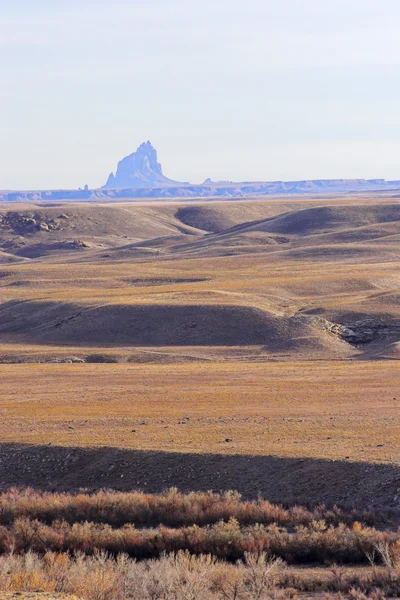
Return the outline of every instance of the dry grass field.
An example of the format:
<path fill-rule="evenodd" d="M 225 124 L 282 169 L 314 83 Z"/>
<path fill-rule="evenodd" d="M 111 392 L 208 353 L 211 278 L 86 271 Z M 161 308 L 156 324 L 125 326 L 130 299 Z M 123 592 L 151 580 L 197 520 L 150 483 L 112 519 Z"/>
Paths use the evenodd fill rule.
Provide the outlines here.
<path fill-rule="evenodd" d="M 250 363 L 245 361 L 221 363 L 207 361 L 168 365 L 162 364 L 36 364 L 5 365 L 1 367 L 2 389 L 0 404 L 3 442 L 73 446 L 106 446 L 145 450 L 217 454 L 266 455 L 392 463 L 400 465 L 400 394 L 400 370 L 397 361 L 377 362 L 284 362 Z"/>
<path fill-rule="evenodd" d="M 35 447 L 50 454 L 57 448 L 124 450 L 137 463 L 154 453 L 150 469 L 158 475 L 120 477 L 119 486 L 147 485 L 157 490 L 164 484 L 207 489 L 207 483 L 220 489 L 240 482 L 239 472 L 232 481 L 226 474 L 242 456 L 288 461 L 288 475 L 295 478 L 299 459 L 316 472 L 334 460 L 344 473 L 349 465 L 398 466 L 400 459 L 400 317 L 400 206 L 399 199 L 344 197 L 333 199 L 269 199 L 245 201 L 87 205 L 72 203 L 57 206 L 9 205 L 0 210 L 0 398 L 1 438 L 5 457 L 16 443 L 20 451 Z M 184 466 L 201 457 L 209 465 L 197 483 L 194 465 L 189 476 L 164 476 L 156 466 L 181 455 Z M 253 465 L 250 476 L 242 480 L 241 490 L 266 491 L 265 475 L 271 467 Z M 34 478 L 2 469 L 0 482 L 34 484 Z M 210 476 L 214 457 L 232 459 L 219 481 Z M 77 484 L 103 485 L 89 469 Z M 41 483 L 61 482 L 53 473 L 43 475 Z M 384 500 L 393 505 L 396 488 L 394 483 Z M 275 465 L 275 482 L 281 469 Z"/>

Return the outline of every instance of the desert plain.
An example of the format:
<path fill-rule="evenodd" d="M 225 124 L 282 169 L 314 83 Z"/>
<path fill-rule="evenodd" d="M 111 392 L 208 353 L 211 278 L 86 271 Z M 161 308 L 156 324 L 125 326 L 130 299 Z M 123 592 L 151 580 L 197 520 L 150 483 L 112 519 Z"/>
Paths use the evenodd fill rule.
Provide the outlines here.
<path fill-rule="evenodd" d="M 28 472 L 8 459 L 1 462 L 0 479 L 3 485 L 36 485 L 47 488 L 140 487 L 154 492 L 173 486 L 183 489 L 238 489 L 247 496 L 268 495 L 273 501 L 307 497 L 307 489 L 321 501 L 345 500 L 353 493 L 366 503 L 375 492 L 384 504 L 396 504 L 400 455 L 400 273 L 399 269 L 400 205 L 398 198 L 374 196 L 302 197 L 212 201 L 148 201 L 117 203 L 4 204 L 0 210 L 0 396 L 1 440 L 4 456 L 27 456 Z M 357 484 L 362 468 L 377 473 L 371 488 Z M 56 473 L 69 448 L 75 460 Z M 283 475 L 290 481 L 290 493 L 279 482 Z M 323 483 L 315 484 L 315 473 L 324 472 Z M 81 461 L 85 468 L 74 469 L 75 461 Z"/>

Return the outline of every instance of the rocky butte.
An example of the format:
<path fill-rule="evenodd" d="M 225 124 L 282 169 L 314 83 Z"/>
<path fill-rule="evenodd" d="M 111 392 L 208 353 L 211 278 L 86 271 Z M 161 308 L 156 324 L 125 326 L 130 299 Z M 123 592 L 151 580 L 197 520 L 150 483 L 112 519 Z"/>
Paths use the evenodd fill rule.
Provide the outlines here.
<path fill-rule="evenodd" d="M 157 160 L 157 152 L 149 140 L 140 145 L 137 151 L 126 157 L 119 162 L 116 173 L 111 173 L 103 189 L 127 189 L 157 187 L 174 186 L 184 184 L 171 180 L 163 175 L 161 164 Z"/>
<path fill-rule="evenodd" d="M 400 197 L 400 180 L 388 181 L 381 179 L 366 180 L 362 179 L 338 179 L 291 181 L 262 181 L 248 182 L 214 181 L 208 178 L 201 184 L 193 184 L 171 180 L 163 174 L 161 165 L 157 159 L 157 152 L 149 140 L 141 144 L 135 152 L 124 158 L 118 164 L 116 172 L 109 175 L 107 182 L 102 188 L 90 189 L 86 185 L 84 189 L 72 190 L 0 191 L 0 202 L 48 202 L 62 200 L 98 201 L 103 199 L 170 198 L 244 198 L 274 195 L 333 194 L 359 192 L 393 192 L 393 198 Z"/>

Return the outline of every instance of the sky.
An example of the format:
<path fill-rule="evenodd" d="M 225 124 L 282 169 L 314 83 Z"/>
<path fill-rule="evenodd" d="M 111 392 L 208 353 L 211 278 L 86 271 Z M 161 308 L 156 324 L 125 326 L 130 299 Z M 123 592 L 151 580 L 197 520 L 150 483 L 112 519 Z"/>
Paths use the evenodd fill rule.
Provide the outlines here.
<path fill-rule="evenodd" d="M 198 183 L 207 178 L 236 181 L 335 178 L 400 178 L 400 0 L 0 0 L 0 189 L 50 189 L 102 186 L 120 159 L 134 151 L 142 141 L 152 140 L 165 174 L 174 180 Z"/>

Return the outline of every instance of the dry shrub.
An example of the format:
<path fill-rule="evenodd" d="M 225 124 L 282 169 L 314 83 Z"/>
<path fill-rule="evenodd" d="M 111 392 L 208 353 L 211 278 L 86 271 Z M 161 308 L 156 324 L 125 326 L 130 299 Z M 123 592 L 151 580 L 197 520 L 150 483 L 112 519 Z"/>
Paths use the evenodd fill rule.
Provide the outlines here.
<path fill-rule="evenodd" d="M 85 493 L 72 494 L 54 493 L 43 493 L 28 489 L 24 490 L 12 489 L 0 494 L 0 525 L 10 525 L 19 518 L 27 518 L 50 524 L 57 519 L 71 523 L 88 521 L 109 524 L 115 528 L 135 522 L 136 526 L 153 527 L 161 524 L 173 527 L 196 525 L 202 526 L 235 518 L 242 526 L 260 523 L 265 525 L 276 523 L 282 526 L 310 525 L 312 521 L 325 521 L 327 525 L 337 525 L 342 522 L 350 526 L 358 522 L 370 525 L 388 523 L 392 517 L 398 519 L 399 514 L 384 514 L 368 511 L 344 510 L 338 507 L 328 508 L 321 505 L 310 509 L 299 506 L 285 507 L 273 504 L 260 498 L 254 501 L 243 501 L 238 492 L 230 491 L 220 494 L 209 492 L 194 492 L 182 495 L 175 487 L 161 494 L 155 495 L 138 492 L 123 493 L 105 490 L 93 494 Z"/>
<path fill-rule="evenodd" d="M 125 571 L 125 593 L 127 597 L 150 600 L 208 600 L 210 596 L 210 588 L 216 566 L 215 559 L 210 556 L 193 556 L 186 552 L 181 551 L 173 555 L 163 556 L 158 560 L 152 560 L 145 563 L 132 563 Z"/>
<path fill-rule="evenodd" d="M 380 600 L 395 596 L 400 588 L 400 574 L 383 567 L 358 571 L 333 568 L 330 574 L 320 575 L 312 569 L 291 573 L 288 569 L 282 570 L 282 562 L 268 557 L 265 553 L 247 554 L 244 561 L 233 564 L 218 562 L 211 556 L 193 556 L 186 552 L 164 555 L 158 560 L 138 562 L 120 554 L 116 560 L 105 553 L 97 553 L 92 556 L 49 553 L 42 557 L 29 552 L 20 556 L 13 554 L 0 556 L 0 591 L 20 592 L 39 591 L 73 594 L 88 600 L 283 600 L 297 599 L 299 592 L 303 595 L 331 593 L 333 598 L 348 597 L 352 600 Z"/>
<path fill-rule="evenodd" d="M 381 558 L 384 565 L 388 568 L 394 570 L 400 570 L 400 542 L 396 540 L 396 543 L 391 543 L 385 540 L 377 543 L 375 547 L 378 553 Z"/>
<path fill-rule="evenodd" d="M 180 552 L 169 558 L 174 575 L 173 580 L 173 596 L 175 600 L 207 600 L 210 583 L 210 575 L 212 578 L 215 560 L 211 555 L 195 557 L 191 555 L 187 552 Z"/>
<path fill-rule="evenodd" d="M 261 600 L 266 597 L 267 592 L 275 586 L 277 573 L 282 568 L 283 563 L 280 559 L 268 558 L 264 552 L 257 555 L 245 552 L 245 571 L 244 586 L 249 600 Z"/>
<path fill-rule="evenodd" d="M 384 532 L 362 527 L 355 531 L 345 525 L 327 526 L 324 521 L 312 521 L 308 527 L 298 526 L 292 531 L 276 525 L 259 525 L 243 526 L 234 518 L 204 527 L 194 526 L 178 528 L 159 527 L 154 529 L 138 529 L 131 523 L 117 529 L 102 523 L 79 522 L 72 524 L 56 521 L 49 526 L 37 520 L 18 518 L 11 528 L 0 528 L 0 547 L 4 553 L 13 548 L 18 552 L 34 551 L 43 555 L 47 552 L 82 552 L 89 555 L 102 550 L 116 556 L 123 552 L 136 559 L 158 558 L 164 553 L 171 553 L 187 550 L 194 555 L 211 554 L 217 558 L 232 561 L 244 558 L 246 552 L 257 554 L 262 552 L 279 557 L 291 564 L 329 563 L 346 564 L 365 564 L 380 547 L 380 560 L 394 569 L 399 555 L 399 532 Z"/>
<path fill-rule="evenodd" d="M 152 560 L 141 563 L 134 563 L 127 569 L 124 581 L 125 591 L 126 597 L 133 598 L 153 600 L 169 600 L 172 596 L 174 585 L 174 574 L 169 560 L 164 557 L 159 560 Z"/>
<path fill-rule="evenodd" d="M 245 574 L 244 569 L 236 566 L 229 567 L 225 565 L 217 570 L 214 581 L 214 588 L 221 600 L 243 600 L 245 595 L 244 588 L 244 580 Z"/>
<path fill-rule="evenodd" d="M 56 588 L 56 582 L 46 571 L 43 561 L 36 555 L 31 552 L 29 552 L 21 556 L 10 555 L 0 558 L 0 589 L 8 591 L 38 592 L 54 592 Z"/>
<path fill-rule="evenodd" d="M 68 585 L 70 591 L 88 600 L 118 600 L 123 598 L 122 594 L 123 588 L 122 573 L 115 561 L 110 560 L 106 553 L 99 553 L 94 556 L 87 558 L 82 554 L 78 555 L 72 565 L 70 571 Z"/>
<path fill-rule="evenodd" d="M 360 590 L 355 588 L 351 588 L 348 593 L 349 600 L 386 600 L 385 595 L 383 591 L 376 588 L 372 590 L 368 593 L 365 593 Z"/>
<path fill-rule="evenodd" d="M 272 590 L 276 590 L 277 577 L 284 564 L 280 559 L 270 558 L 266 553 L 262 552 L 258 554 L 246 553 L 244 563 L 238 563 L 235 567 L 219 569 L 216 574 L 214 584 L 214 588 L 221 600 L 262 600 L 269 597 Z"/>

